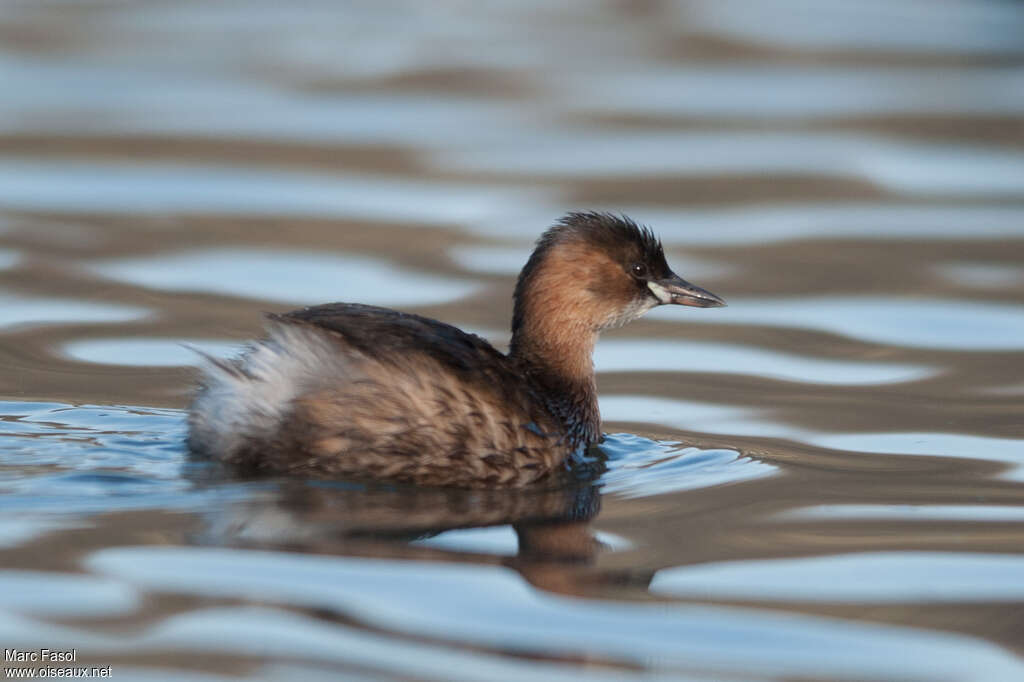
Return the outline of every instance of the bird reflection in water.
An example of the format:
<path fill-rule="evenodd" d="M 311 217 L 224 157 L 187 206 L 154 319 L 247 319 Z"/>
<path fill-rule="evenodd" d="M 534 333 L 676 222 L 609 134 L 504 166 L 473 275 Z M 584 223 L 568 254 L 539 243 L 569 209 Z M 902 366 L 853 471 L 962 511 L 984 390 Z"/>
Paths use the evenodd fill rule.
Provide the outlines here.
<path fill-rule="evenodd" d="M 591 524 L 600 511 L 601 499 L 599 478 L 605 467 L 600 460 L 548 480 L 546 484 L 517 489 L 463 489 L 319 480 L 263 479 L 247 484 L 258 487 L 260 492 L 250 492 L 235 504 L 224 505 L 207 516 L 201 530 L 191 539 L 198 544 L 330 555 L 509 566 L 537 588 L 564 594 L 581 594 L 581 571 L 594 564 L 600 554 L 611 549 L 596 538 Z M 518 542 L 516 554 L 497 554 L 473 548 L 424 541 L 449 531 L 503 527 L 511 525 Z M 586 589 L 592 589 L 595 576 L 588 576 Z"/>

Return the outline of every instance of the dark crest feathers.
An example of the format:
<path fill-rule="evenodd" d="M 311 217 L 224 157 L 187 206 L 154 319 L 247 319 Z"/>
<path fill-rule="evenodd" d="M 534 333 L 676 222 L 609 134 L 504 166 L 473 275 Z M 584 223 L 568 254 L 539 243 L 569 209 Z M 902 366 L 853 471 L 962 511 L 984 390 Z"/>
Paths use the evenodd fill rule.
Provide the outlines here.
<path fill-rule="evenodd" d="M 640 225 L 625 215 L 618 215 L 606 212 L 587 211 L 589 212 L 570 212 L 561 218 L 538 239 L 537 245 L 538 249 L 548 243 L 555 243 L 571 236 L 580 238 L 592 244 L 603 246 L 611 250 L 638 246 L 641 250 L 640 257 L 645 260 L 657 259 L 663 252 L 662 244 L 650 228 Z"/>

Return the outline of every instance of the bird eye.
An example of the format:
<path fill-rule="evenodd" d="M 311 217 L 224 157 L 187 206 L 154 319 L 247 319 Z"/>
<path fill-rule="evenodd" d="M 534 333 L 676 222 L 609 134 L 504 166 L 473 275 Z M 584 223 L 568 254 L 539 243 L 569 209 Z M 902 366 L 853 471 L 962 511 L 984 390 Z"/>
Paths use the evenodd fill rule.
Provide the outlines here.
<path fill-rule="evenodd" d="M 631 271 L 634 276 L 641 277 L 646 276 L 647 272 L 647 266 L 641 263 L 636 263 L 631 266 Z"/>

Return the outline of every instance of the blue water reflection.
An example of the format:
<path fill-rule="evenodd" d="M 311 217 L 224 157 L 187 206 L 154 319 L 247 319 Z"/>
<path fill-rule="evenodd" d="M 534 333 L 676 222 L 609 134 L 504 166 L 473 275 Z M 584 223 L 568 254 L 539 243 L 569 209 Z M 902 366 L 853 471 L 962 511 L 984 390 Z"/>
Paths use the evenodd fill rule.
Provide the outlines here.
<path fill-rule="evenodd" d="M 141 306 L 68 299 L 31 297 L 0 291 L 0 328 L 22 328 L 30 326 L 75 323 L 111 323 L 138 320 L 150 315 L 151 311 Z"/>
<path fill-rule="evenodd" d="M 175 291 L 205 292 L 295 304 L 340 300 L 380 305 L 403 304 L 409 306 L 443 303 L 466 297 L 477 289 L 477 282 L 409 270 L 384 260 L 345 254 L 336 255 L 299 251 L 244 249 L 215 249 L 137 258 L 112 260 L 94 265 L 95 271 L 104 277 L 145 287 Z"/>
<path fill-rule="evenodd" d="M 651 318 L 687 324 L 734 324 L 797 328 L 832 333 L 873 343 L 952 351 L 991 351 L 1024 349 L 1024 306 L 991 302 L 861 296 L 820 296 L 793 298 L 752 298 L 730 299 L 730 306 L 707 314 L 685 316 L 682 321 L 676 309 L 657 308 L 649 313 Z"/>
<path fill-rule="evenodd" d="M 776 519 L 815 521 L 819 520 L 852 521 L 866 520 L 883 522 L 890 521 L 937 521 L 1014 523 L 1024 521 L 1024 508 L 1009 505 L 937 504 L 830 504 L 795 509 L 776 515 Z"/>
<path fill-rule="evenodd" d="M 828 133 L 705 132 L 687 133 L 576 133 L 561 131 L 556 134 L 523 140 L 509 140 L 506 146 L 490 144 L 476 149 L 455 149 L 440 155 L 440 165 L 470 172 L 568 177 L 689 176 L 798 174 L 862 179 L 893 191 L 948 196 L 1011 196 L 1024 190 L 1024 154 L 1003 148 L 927 143 L 910 143 L 863 135 Z M 665 154 L 668 149 L 685 150 L 685 153 Z"/>
<path fill-rule="evenodd" d="M 593 357 L 597 371 L 704 372 L 764 377 L 811 384 L 862 385 L 895 383 L 919 380 L 934 375 L 936 371 L 925 366 L 852 360 L 837 360 L 774 352 L 758 348 L 715 342 L 646 339 L 642 340 L 605 339 L 598 344 Z"/>
<path fill-rule="evenodd" d="M 63 353 L 72 358 L 85 362 L 129 366 L 150 366 L 154 367 L 199 365 L 202 361 L 201 356 L 191 349 L 196 349 L 211 355 L 225 357 L 237 354 L 242 347 L 239 343 L 201 339 L 178 339 L 110 338 L 73 341 L 62 346 Z"/>
<path fill-rule="evenodd" d="M 411 562 L 200 548 L 123 547 L 98 551 L 84 562 L 88 570 L 142 589 L 170 590 L 187 595 L 251 598 L 292 606 L 330 609 L 367 624 L 392 631 L 509 650 L 550 655 L 589 653 L 662 671 L 696 669 L 722 674 L 817 676 L 842 673 L 866 678 L 919 677 L 967 673 L 990 677 L 1024 675 L 1024 666 L 1018 658 L 973 638 L 877 625 L 856 624 L 800 615 L 717 607 L 592 601 L 554 596 L 532 590 L 509 568 L 470 565 L 435 565 Z M 271 640 L 277 618 L 245 618 L 252 648 Z M 243 619 L 240 612 L 218 620 L 222 632 L 234 632 Z M 317 638 L 301 638 L 321 645 L 302 648 L 317 656 L 333 649 Z M 193 628 L 189 644 L 200 640 Z M 306 629 L 297 626 L 289 640 Z"/>
<path fill-rule="evenodd" d="M 503 187 L 469 186 L 458 183 L 360 175 L 255 169 L 241 166 L 175 163 L 134 163 L 66 159 L 58 162 L 29 159 L 4 158 L 0 160 L 0 204 L 13 208 L 54 212 L 174 213 L 330 217 L 439 224 L 480 221 L 503 214 L 516 215 L 523 203 L 549 198 L 549 192 Z"/>
<path fill-rule="evenodd" d="M 880 552 L 791 559 L 751 560 L 740 562 L 723 562 L 660 570 L 651 583 L 652 592 L 682 596 L 759 600 L 792 600 L 878 602 L 892 601 L 905 602 L 994 601 L 1024 599 L 1024 583 L 1019 579 L 1024 566 L 1024 555 L 927 552 Z"/>

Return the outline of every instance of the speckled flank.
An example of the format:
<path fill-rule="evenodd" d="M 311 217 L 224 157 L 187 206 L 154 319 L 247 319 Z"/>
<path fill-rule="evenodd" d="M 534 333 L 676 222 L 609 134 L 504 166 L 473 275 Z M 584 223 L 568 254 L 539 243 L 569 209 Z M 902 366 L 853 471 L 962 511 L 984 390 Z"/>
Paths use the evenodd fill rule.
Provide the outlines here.
<path fill-rule="evenodd" d="M 381 357 L 371 357 L 358 348 L 360 339 L 348 339 L 342 332 L 306 322 L 300 316 L 271 319 L 268 338 L 258 343 L 251 352 L 229 365 L 215 364 L 208 368 L 204 386 L 191 411 L 191 445 L 245 470 L 357 476 L 453 485 L 520 485 L 536 480 L 560 463 L 571 449 L 562 429 L 546 415 L 534 396 L 503 367 L 479 367 L 481 378 L 489 372 L 502 376 L 503 382 L 473 381 L 473 374 L 452 372 L 442 359 L 412 347 Z M 361 307 L 331 306 L 335 324 L 358 324 L 358 315 L 375 310 Z M 493 363 L 497 357 L 485 351 L 476 356 L 479 363 Z"/>

